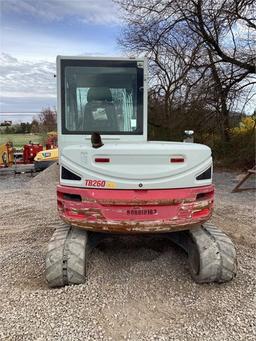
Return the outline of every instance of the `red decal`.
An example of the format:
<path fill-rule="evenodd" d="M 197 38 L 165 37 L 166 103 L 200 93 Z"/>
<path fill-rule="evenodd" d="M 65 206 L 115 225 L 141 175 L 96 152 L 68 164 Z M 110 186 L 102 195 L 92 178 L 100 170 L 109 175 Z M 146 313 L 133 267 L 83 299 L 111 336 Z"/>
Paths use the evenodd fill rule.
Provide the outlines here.
<path fill-rule="evenodd" d="M 85 185 L 91 187 L 105 187 L 106 183 L 106 181 L 102 180 L 85 180 Z"/>

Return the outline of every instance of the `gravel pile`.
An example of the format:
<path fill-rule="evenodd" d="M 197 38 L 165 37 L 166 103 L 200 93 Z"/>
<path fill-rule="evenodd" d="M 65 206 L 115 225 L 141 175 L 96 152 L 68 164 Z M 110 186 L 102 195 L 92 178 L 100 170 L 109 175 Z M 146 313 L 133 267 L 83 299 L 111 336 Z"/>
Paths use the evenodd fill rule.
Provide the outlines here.
<path fill-rule="evenodd" d="M 177 247 L 164 240 L 148 237 L 133 237 L 125 236 L 107 240 L 92 251 L 88 267 L 88 280 L 86 284 L 58 289 L 48 289 L 44 277 L 44 260 L 48 241 L 54 229 L 60 223 L 56 210 L 56 201 L 55 186 L 58 180 L 58 167 L 54 165 L 30 181 L 23 183 L 23 188 L 7 188 L 7 183 L 13 179 L 4 179 L 6 187 L 1 187 L 0 210 L 0 340 L 7 340 L 211 340 L 256 340 L 256 268 L 255 197 L 253 192 L 229 193 L 235 185 L 237 173 L 217 173 L 216 178 L 217 189 L 216 208 L 213 220 L 230 235 L 236 244 L 239 262 L 238 278 L 227 284 L 196 285 L 190 278 L 185 254 Z"/>
<path fill-rule="evenodd" d="M 25 174 L 21 174 L 17 175 L 13 174 L 7 174 L 3 175 L 0 175 L 0 193 L 2 193 L 2 191 L 14 189 L 20 189 L 24 188 L 28 182 L 30 182 L 31 179 L 31 175 Z"/>

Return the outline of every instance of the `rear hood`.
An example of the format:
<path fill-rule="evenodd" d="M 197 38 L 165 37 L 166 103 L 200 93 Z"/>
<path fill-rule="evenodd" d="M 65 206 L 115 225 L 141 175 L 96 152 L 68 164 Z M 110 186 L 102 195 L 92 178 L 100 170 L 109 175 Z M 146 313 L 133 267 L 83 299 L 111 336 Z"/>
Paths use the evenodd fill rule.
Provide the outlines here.
<path fill-rule="evenodd" d="M 189 172 L 194 169 L 201 168 L 200 166 L 211 164 L 211 150 L 207 146 L 198 144 L 190 143 L 160 142 L 147 142 L 145 143 L 112 143 L 106 144 L 99 149 L 95 149 L 88 145 L 83 146 L 79 145 L 64 147 L 61 154 L 61 159 L 64 164 L 73 164 L 72 168 L 82 175 L 84 172 L 92 174 L 98 178 L 104 178 L 127 181 L 142 180 L 152 180 L 168 178 Z M 184 158 L 184 162 L 172 163 L 170 159 Z M 95 162 L 95 159 L 102 158 L 109 159 L 109 162 Z"/>

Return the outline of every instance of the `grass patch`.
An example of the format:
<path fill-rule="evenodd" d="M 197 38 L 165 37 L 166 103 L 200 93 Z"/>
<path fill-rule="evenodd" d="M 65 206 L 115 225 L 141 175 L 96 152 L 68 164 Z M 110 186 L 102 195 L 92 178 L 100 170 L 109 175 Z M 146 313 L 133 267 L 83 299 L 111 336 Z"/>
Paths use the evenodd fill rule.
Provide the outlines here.
<path fill-rule="evenodd" d="M 29 141 L 32 141 L 34 143 L 42 143 L 44 139 L 44 136 L 41 134 L 0 134 L 0 145 L 3 144 L 4 144 L 10 141 L 13 143 L 14 147 L 19 148 L 23 147 L 23 145 L 29 143 Z"/>

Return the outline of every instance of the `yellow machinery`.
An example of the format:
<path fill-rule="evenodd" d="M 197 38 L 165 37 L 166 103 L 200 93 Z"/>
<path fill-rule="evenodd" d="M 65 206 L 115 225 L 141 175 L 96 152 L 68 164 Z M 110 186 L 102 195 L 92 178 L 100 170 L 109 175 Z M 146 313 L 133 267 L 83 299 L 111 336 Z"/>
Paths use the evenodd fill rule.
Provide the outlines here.
<path fill-rule="evenodd" d="M 34 159 L 35 170 L 38 171 L 44 170 L 45 169 L 55 162 L 58 161 L 58 148 L 53 148 L 55 149 L 50 149 L 42 151 L 39 152 Z"/>
<path fill-rule="evenodd" d="M 0 167 L 8 167 L 13 165 L 14 161 L 14 151 L 13 144 L 11 142 L 4 144 L 0 145 Z"/>

